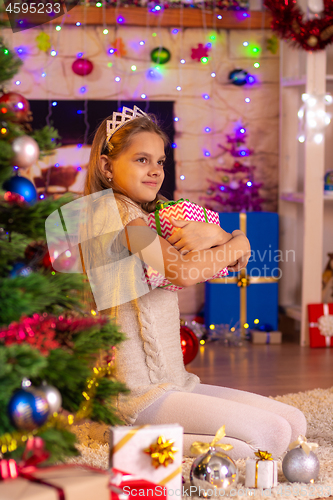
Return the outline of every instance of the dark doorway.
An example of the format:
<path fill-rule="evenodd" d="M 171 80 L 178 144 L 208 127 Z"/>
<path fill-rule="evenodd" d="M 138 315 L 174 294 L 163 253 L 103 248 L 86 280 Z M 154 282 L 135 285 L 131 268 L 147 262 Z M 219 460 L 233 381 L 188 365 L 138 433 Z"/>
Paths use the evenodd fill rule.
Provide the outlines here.
<path fill-rule="evenodd" d="M 33 120 L 32 125 L 33 129 L 39 129 L 45 126 L 48 118 L 50 124 L 54 126 L 58 131 L 61 138 L 62 145 L 78 144 L 84 143 L 85 139 L 87 144 L 91 144 L 96 130 L 105 117 L 109 116 L 115 111 L 120 111 L 123 106 L 131 108 L 135 105 L 147 113 L 153 113 L 157 118 L 162 128 L 166 133 L 170 140 L 170 146 L 166 149 L 167 159 L 165 167 L 165 177 L 162 188 L 160 191 L 167 199 L 174 199 L 175 181 L 175 168 L 173 150 L 171 146 L 174 142 L 175 129 L 174 128 L 173 101 L 116 101 L 94 100 L 55 100 L 50 102 L 47 100 L 29 100 L 30 107 L 33 114 Z M 85 115 L 85 104 L 87 111 Z"/>

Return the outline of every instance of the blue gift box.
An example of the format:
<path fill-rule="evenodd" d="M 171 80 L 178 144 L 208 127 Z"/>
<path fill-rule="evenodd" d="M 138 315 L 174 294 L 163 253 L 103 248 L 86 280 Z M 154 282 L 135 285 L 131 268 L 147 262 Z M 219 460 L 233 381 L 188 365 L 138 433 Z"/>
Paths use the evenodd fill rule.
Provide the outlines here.
<path fill-rule="evenodd" d="M 213 324 L 228 324 L 232 326 L 238 326 L 251 328 L 266 327 L 270 326 L 274 330 L 278 330 L 278 280 L 280 276 L 279 262 L 281 257 L 278 247 L 278 214 L 269 212 L 251 212 L 247 213 L 219 213 L 221 227 L 229 232 L 239 228 L 245 232 L 251 244 L 251 257 L 246 268 L 242 273 L 230 273 L 229 277 L 206 281 L 205 286 L 205 322 L 206 328 Z"/>

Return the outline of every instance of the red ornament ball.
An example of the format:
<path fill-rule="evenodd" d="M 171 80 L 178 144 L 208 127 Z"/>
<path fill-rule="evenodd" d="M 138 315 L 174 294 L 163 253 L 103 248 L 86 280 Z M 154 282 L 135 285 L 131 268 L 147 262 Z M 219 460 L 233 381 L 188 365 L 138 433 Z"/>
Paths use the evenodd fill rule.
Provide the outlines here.
<path fill-rule="evenodd" d="M 85 76 L 90 74 L 93 70 L 93 64 L 90 60 L 81 58 L 78 58 L 73 62 L 72 67 L 73 72 L 77 75 L 81 76 Z"/>
<path fill-rule="evenodd" d="M 181 346 L 183 354 L 184 364 L 186 365 L 192 361 L 193 361 L 196 356 L 198 352 L 199 347 L 199 343 L 198 339 L 195 334 L 191 329 L 186 326 L 180 326 L 180 334 Z"/>
<path fill-rule="evenodd" d="M 30 107 L 29 103 L 21 94 L 13 92 L 5 93 L 0 97 L 0 103 L 6 104 L 9 110 L 15 113 L 15 118 L 13 121 L 20 123 L 28 120 L 29 115 L 30 111 Z"/>

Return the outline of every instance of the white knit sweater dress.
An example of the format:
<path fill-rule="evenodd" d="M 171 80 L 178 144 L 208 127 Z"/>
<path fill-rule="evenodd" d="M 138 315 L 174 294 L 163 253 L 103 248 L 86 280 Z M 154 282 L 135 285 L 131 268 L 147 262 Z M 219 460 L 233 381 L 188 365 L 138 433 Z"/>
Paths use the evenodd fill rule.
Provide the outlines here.
<path fill-rule="evenodd" d="M 191 392 L 200 381 L 196 375 L 188 373 L 184 366 L 180 340 L 180 319 L 177 292 L 168 291 L 162 288 L 155 289 L 137 298 L 113 307 L 108 308 L 104 313 L 110 314 L 127 338 L 116 350 L 116 379 L 125 383 L 131 392 L 127 395 L 121 393 L 118 397 L 116 404 L 119 417 L 127 424 L 132 425 L 140 413 L 168 391 L 176 391 Z M 137 218 L 141 218 L 148 224 L 148 214 L 123 195 L 117 195 L 116 199 L 121 220 L 124 227 L 131 221 Z M 126 276 L 115 278 L 116 282 L 108 283 L 114 293 L 114 288 L 128 286 L 134 275 L 130 269 L 126 269 Z M 97 202 L 98 207 L 95 211 L 96 221 L 103 217 L 104 221 L 107 208 L 107 196 L 103 196 Z M 105 240 L 107 245 L 112 247 L 112 252 L 119 252 L 120 260 L 123 252 L 128 252 L 119 241 L 119 237 L 111 240 Z M 105 290 L 104 297 L 108 296 L 108 290 Z M 104 252 L 109 252 L 106 248 L 104 243 Z M 135 287 L 135 282 L 130 285 Z"/>

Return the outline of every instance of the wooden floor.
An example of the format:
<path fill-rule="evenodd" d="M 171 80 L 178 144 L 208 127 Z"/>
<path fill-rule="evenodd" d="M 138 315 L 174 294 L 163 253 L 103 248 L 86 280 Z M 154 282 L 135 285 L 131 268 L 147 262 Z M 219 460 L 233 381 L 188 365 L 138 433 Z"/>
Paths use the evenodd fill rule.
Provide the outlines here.
<path fill-rule="evenodd" d="M 256 345 L 246 342 L 242 347 L 228 347 L 215 343 L 209 343 L 200 347 L 198 355 L 193 362 L 186 366 L 187 370 L 198 375 L 202 383 L 230 387 L 260 394 L 266 396 L 274 396 L 320 388 L 329 388 L 333 386 L 333 349 L 325 348 L 311 349 L 307 347 L 302 347 L 295 343 L 284 343 L 280 345 Z"/>

